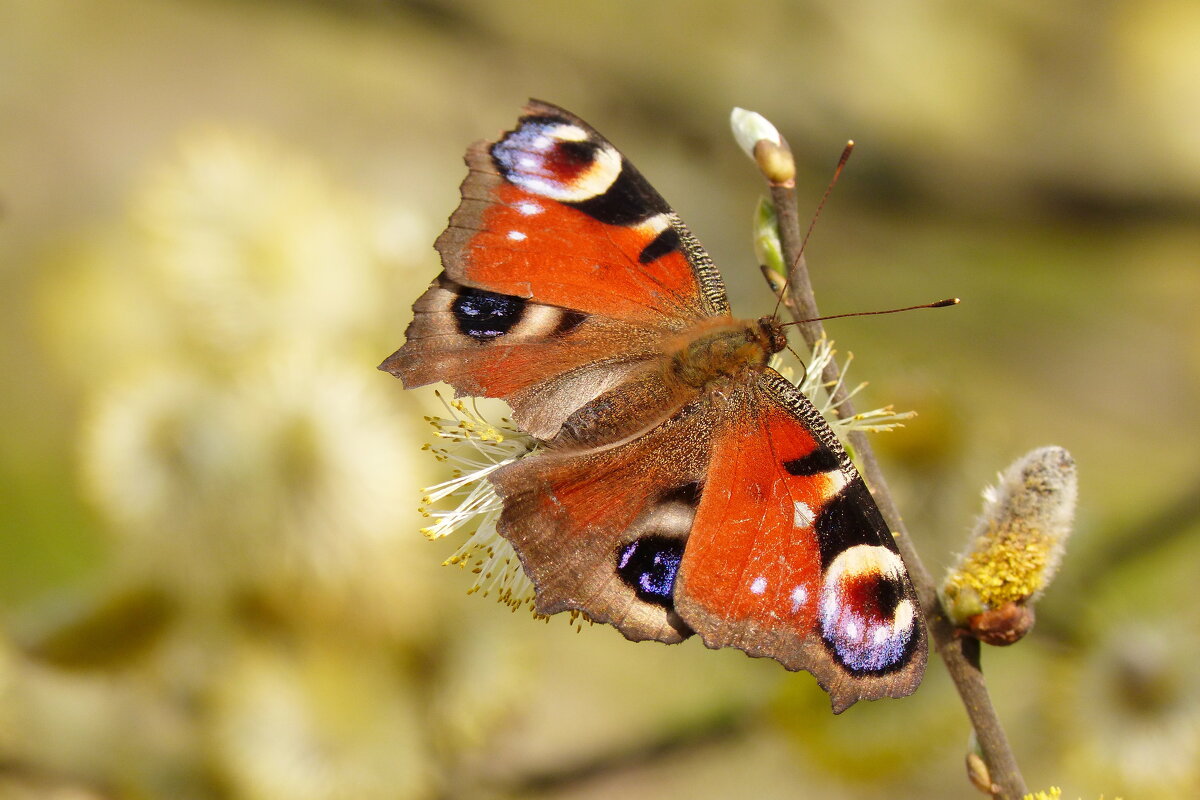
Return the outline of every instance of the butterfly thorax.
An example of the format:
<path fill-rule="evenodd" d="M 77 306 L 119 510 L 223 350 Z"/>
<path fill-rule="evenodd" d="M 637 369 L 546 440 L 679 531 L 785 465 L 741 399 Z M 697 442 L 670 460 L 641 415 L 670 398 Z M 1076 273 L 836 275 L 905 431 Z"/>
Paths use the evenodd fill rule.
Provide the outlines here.
<path fill-rule="evenodd" d="M 782 327 L 772 316 L 754 320 L 736 320 L 725 316 L 687 330 L 674 344 L 674 354 L 670 362 L 670 376 L 683 385 L 700 389 L 721 378 L 737 376 L 747 370 L 758 370 L 765 366 L 772 355 L 786 347 L 786 338 Z"/>

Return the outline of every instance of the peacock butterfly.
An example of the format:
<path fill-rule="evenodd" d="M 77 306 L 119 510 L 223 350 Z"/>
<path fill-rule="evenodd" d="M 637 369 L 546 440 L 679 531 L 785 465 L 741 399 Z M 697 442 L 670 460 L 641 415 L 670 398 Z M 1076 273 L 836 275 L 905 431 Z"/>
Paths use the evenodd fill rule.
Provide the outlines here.
<path fill-rule="evenodd" d="M 416 301 L 405 345 L 380 365 L 410 388 L 444 380 L 460 394 L 502 398 L 512 406 L 514 422 L 546 446 L 489 476 L 504 505 L 497 530 L 512 544 L 536 590 L 536 609 L 545 615 L 573 609 L 614 626 L 630 639 L 675 643 L 697 632 L 709 648 L 732 646 L 814 675 L 839 713 L 858 700 L 910 694 L 922 678 L 928 648 L 918 600 L 888 527 L 849 457 L 819 412 L 790 382 L 766 365 L 786 345 L 784 329 L 776 319 L 738 320 L 731 316 L 723 282 L 711 259 L 667 203 L 613 145 L 575 115 L 547 103 L 530 100 L 513 131 L 468 148 L 461 202 L 436 244 L 445 269 Z"/>

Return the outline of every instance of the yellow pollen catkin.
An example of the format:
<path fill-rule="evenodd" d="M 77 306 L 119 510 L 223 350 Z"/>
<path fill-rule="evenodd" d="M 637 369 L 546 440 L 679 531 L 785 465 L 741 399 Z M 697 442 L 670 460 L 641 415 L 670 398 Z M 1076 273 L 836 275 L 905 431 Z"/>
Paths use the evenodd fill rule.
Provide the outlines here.
<path fill-rule="evenodd" d="M 1072 526 L 1077 492 L 1077 484 L 1074 461 L 1064 448 L 1047 447 L 1032 451 L 1016 461 L 1001 475 L 998 484 L 984 492 L 984 510 L 972 534 L 970 546 L 948 573 L 941 592 L 948 614 L 959 625 L 974 615 L 1012 603 L 1029 603 L 1044 590 L 1057 570 Z"/>

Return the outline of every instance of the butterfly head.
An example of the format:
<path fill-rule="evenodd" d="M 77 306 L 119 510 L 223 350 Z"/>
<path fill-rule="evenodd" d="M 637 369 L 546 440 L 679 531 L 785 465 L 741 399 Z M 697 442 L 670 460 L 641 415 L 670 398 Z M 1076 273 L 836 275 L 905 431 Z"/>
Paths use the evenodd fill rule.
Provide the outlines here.
<path fill-rule="evenodd" d="M 760 318 L 757 322 L 766 351 L 769 356 L 782 351 L 787 347 L 787 338 L 785 328 L 774 315 Z"/>

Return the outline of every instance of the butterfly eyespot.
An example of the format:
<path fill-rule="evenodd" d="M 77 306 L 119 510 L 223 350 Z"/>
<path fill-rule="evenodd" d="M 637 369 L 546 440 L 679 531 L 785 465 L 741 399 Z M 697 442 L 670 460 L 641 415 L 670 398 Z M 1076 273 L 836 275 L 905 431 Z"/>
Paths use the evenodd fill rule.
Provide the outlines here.
<path fill-rule="evenodd" d="M 858 545 L 843 551 L 827 569 L 821 594 L 820 623 L 823 639 L 841 664 L 855 674 L 884 673 L 902 666 L 906 663 L 915 639 L 916 611 L 914 603 L 905 593 L 903 564 L 895 553 L 881 546 Z"/>
<path fill-rule="evenodd" d="M 617 573 L 625 583 L 631 587 L 640 599 L 668 608 L 673 608 L 673 595 L 675 579 L 681 562 L 685 543 L 683 539 L 649 534 L 620 547 L 617 552 Z"/>
<path fill-rule="evenodd" d="M 533 194 L 567 203 L 587 201 L 605 194 L 622 174 L 622 158 L 612 146 L 592 141 L 583 129 L 552 117 L 528 119 L 491 148 L 491 154 L 498 171 L 511 183 Z"/>
<path fill-rule="evenodd" d="M 700 501 L 702 490 L 702 485 L 698 482 L 689 482 L 663 493 L 660 499 L 660 503 L 680 503 L 694 508 Z"/>
<path fill-rule="evenodd" d="M 480 342 L 488 342 L 509 332 L 522 318 L 525 311 L 526 301 L 522 298 L 474 289 L 462 289 L 451 305 L 457 326 L 461 333 Z"/>

